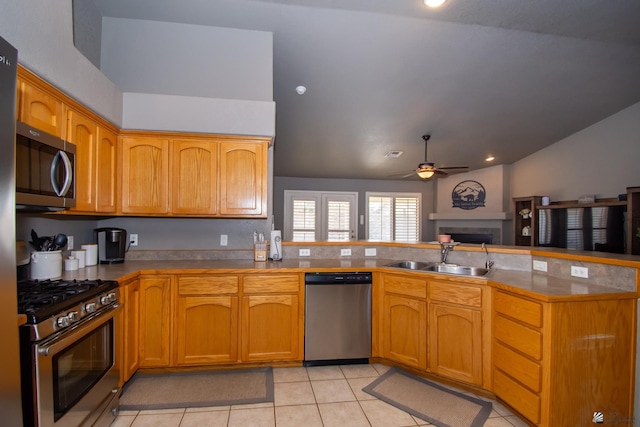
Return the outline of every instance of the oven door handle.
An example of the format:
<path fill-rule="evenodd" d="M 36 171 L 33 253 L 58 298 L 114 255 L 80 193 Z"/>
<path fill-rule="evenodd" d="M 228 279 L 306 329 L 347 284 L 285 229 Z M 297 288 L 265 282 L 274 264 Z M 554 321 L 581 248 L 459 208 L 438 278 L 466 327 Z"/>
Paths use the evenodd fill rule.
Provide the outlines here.
<path fill-rule="evenodd" d="M 120 309 L 121 305 L 117 302 L 93 316 L 88 317 L 82 320 L 81 324 L 75 327 L 65 331 L 49 340 L 36 345 L 36 350 L 39 355 L 47 356 L 67 347 L 78 339 L 96 329 L 110 319 L 115 316 L 115 312 Z"/>

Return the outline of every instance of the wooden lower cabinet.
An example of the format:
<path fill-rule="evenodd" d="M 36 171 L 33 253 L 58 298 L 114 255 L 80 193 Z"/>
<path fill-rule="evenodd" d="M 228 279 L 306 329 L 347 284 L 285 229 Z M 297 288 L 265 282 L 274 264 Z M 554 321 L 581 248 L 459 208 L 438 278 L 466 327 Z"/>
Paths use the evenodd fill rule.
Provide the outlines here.
<path fill-rule="evenodd" d="M 288 274 L 286 275 L 248 275 L 243 277 L 243 294 L 241 310 L 241 361 L 246 362 L 271 361 L 289 361 L 302 360 L 304 339 L 303 316 L 300 302 L 302 297 L 301 274 Z"/>
<path fill-rule="evenodd" d="M 494 292 L 493 347 L 493 393 L 536 426 L 574 426 L 591 425 L 594 412 L 603 412 L 604 425 L 631 425 L 633 406 L 633 377 L 635 362 L 634 344 L 636 299 L 540 302 L 502 290 Z"/>
<path fill-rule="evenodd" d="M 175 352 L 175 361 L 177 366 L 188 365 L 203 365 L 219 363 L 229 363 L 238 361 L 238 299 L 239 279 L 237 275 L 191 275 L 177 277 L 177 301 L 174 336 Z"/>
<path fill-rule="evenodd" d="M 142 275 L 140 280 L 139 340 L 139 367 L 143 368 L 150 367 L 170 367 L 171 359 L 170 355 L 171 335 L 172 282 L 172 275 Z"/>
<path fill-rule="evenodd" d="M 429 370 L 434 373 L 470 384 L 483 385 L 483 333 L 482 290 L 481 286 L 472 286 L 451 281 L 429 280 L 429 335 L 428 339 L 429 347 Z"/>
<path fill-rule="evenodd" d="M 413 277 L 407 275 L 383 273 L 380 277 L 382 284 L 382 305 L 379 320 L 381 324 L 380 332 L 381 338 L 381 356 L 386 359 L 419 369 L 426 370 L 427 364 L 427 307 L 426 298 L 427 286 L 426 279 Z"/>
<path fill-rule="evenodd" d="M 140 281 L 136 279 L 121 285 L 121 298 L 124 308 L 123 307 L 122 348 L 122 358 L 121 379 L 122 383 L 127 382 L 137 370 L 139 365 L 139 322 L 140 300 Z"/>

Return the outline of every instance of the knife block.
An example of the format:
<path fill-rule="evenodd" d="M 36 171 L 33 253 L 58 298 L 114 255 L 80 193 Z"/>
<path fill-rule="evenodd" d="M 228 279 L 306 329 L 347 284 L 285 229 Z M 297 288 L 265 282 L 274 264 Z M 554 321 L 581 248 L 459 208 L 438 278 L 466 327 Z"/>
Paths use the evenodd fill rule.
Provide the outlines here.
<path fill-rule="evenodd" d="M 266 262 L 267 260 L 267 244 L 265 243 L 257 243 L 259 244 L 254 244 L 254 261 L 259 262 Z"/>

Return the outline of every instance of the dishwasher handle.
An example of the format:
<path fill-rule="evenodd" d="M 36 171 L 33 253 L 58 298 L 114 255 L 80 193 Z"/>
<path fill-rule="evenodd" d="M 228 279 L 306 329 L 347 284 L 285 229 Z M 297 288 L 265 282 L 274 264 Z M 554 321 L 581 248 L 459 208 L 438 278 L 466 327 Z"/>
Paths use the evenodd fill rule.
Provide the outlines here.
<path fill-rule="evenodd" d="M 348 272 L 344 273 L 305 273 L 305 284 L 310 285 L 343 284 L 347 285 L 352 284 L 363 284 L 372 283 L 372 273 L 368 272 Z"/>

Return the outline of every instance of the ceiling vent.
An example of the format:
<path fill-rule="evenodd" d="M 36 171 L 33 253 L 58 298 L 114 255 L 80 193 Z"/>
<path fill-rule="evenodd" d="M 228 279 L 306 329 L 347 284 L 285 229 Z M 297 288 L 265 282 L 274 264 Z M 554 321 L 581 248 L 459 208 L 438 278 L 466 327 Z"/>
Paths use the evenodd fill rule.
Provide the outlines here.
<path fill-rule="evenodd" d="M 394 151 L 390 151 L 386 153 L 385 154 L 385 158 L 396 158 L 400 157 L 403 153 L 403 151 L 395 150 Z"/>

